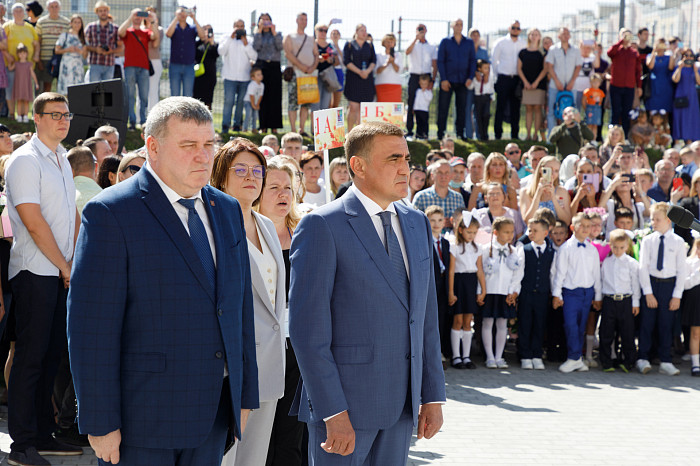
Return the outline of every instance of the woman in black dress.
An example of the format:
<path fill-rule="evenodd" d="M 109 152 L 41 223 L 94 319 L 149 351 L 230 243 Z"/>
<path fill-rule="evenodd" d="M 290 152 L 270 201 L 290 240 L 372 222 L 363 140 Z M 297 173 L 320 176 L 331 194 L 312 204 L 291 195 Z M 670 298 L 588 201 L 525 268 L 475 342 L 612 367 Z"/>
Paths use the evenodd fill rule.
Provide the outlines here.
<path fill-rule="evenodd" d="M 265 133 L 269 127 L 274 134 L 278 128 L 283 128 L 282 117 L 282 91 L 281 52 L 283 48 L 283 39 L 281 33 L 276 31 L 276 26 L 272 23 L 271 16 L 267 13 L 263 13 L 259 16 L 257 29 L 253 41 L 253 47 L 259 56 L 254 66 L 260 67 L 263 74 L 264 91 L 259 112 L 259 126 Z"/>
<path fill-rule="evenodd" d="M 527 135 L 526 140 L 536 140 L 538 130 L 542 125 L 542 110 L 546 102 L 546 71 L 544 65 L 544 56 L 540 49 L 541 35 L 539 29 L 531 29 L 527 35 L 528 43 L 527 48 L 521 50 L 518 55 L 518 62 L 517 66 L 518 74 L 523 84 L 522 104 L 526 106 L 526 121 Z M 533 116 L 534 118 L 534 129 L 533 126 Z"/>
<path fill-rule="evenodd" d="M 212 25 L 206 25 L 202 28 L 207 32 L 207 39 L 203 41 L 197 39 L 196 44 L 196 53 L 195 57 L 196 63 L 200 63 L 204 57 L 203 63 L 205 70 L 204 74 L 195 78 L 193 90 L 193 97 L 203 102 L 210 110 L 212 109 L 213 95 L 217 80 L 216 69 L 216 63 L 219 56 L 218 51 L 218 45 L 214 40 Z"/>
<path fill-rule="evenodd" d="M 373 45 L 367 41 L 367 32 L 365 24 L 357 24 L 354 40 L 346 43 L 343 53 L 343 60 L 347 68 L 344 93 L 349 102 L 348 119 L 348 131 L 355 125 L 360 124 L 360 102 L 373 102 L 375 95 L 375 90 L 373 73 L 376 63 L 376 57 Z"/>

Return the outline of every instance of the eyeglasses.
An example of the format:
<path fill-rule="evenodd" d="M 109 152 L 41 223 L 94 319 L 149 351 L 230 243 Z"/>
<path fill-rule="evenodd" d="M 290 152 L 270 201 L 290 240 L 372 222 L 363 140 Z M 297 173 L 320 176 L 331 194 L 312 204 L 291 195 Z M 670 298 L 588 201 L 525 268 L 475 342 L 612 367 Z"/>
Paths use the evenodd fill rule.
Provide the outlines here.
<path fill-rule="evenodd" d="M 320 32 L 327 33 L 328 29 L 324 28 L 320 28 L 319 30 L 318 28 L 318 32 Z"/>
<path fill-rule="evenodd" d="M 512 151 L 508 151 L 507 154 L 510 155 L 515 155 L 520 153 L 520 151 L 518 150 L 514 150 Z"/>
<path fill-rule="evenodd" d="M 242 163 L 234 163 L 228 170 L 233 170 L 237 177 L 246 177 L 251 170 L 254 178 L 263 179 L 265 176 L 265 167 L 262 165 L 256 165 L 250 166 L 246 164 Z"/>
<path fill-rule="evenodd" d="M 521 30 L 521 28 L 516 26 L 512 26 L 511 29 L 514 30 Z"/>
<path fill-rule="evenodd" d="M 69 121 L 73 119 L 74 115 L 73 113 L 49 112 L 38 112 L 35 114 L 44 115 L 51 115 L 51 119 L 59 121 L 63 118 Z"/>
<path fill-rule="evenodd" d="M 137 165 L 129 165 L 121 172 L 123 173 L 127 171 L 127 170 L 132 174 L 130 175 L 134 175 L 140 171 L 141 167 Z"/>

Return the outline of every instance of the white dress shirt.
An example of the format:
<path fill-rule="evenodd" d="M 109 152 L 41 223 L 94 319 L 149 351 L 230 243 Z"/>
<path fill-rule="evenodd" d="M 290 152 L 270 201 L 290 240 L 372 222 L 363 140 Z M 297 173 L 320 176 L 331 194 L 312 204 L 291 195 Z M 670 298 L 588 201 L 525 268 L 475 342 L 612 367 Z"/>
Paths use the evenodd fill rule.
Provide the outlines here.
<path fill-rule="evenodd" d="M 508 295 L 514 293 L 520 293 L 521 287 L 521 282 L 524 275 L 524 258 L 521 247 L 500 244 L 495 237 L 490 244 L 483 245 L 481 249 L 482 261 L 484 265 L 486 292 L 488 294 Z M 509 263 L 515 267 L 511 268 L 508 264 Z M 505 257 L 501 255 L 502 250 Z"/>
<path fill-rule="evenodd" d="M 686 268 L 687 246 L 684 240 L 670 229 L 664 233 L 664 253 L 662 269 L 657 269 L 658 252 L 661 234 L 656 231 L 642 239 L 639 256 L 640 260 L 640 283 L 644 295 L 653 294 L 650 277 L 665 279 L 670 278 L 676 278 L 673 294 L 673 298 L 682 298 L 687 272 Z"/>
<path fill-rule="evenodd" d="M 381 73 L 377 72 L 376 69 L 386 64 L 389 58 L 389 56 L 385 54 L 376 54 L 376 64 L 374 81 L 375 85 L 384 84 L 396 84 L 400 85 L 404 82 L 401 73 L 403 72 L 404 64 L 403 55 L 397 51 L 394 56 L 395 64 L 399 67 L 399 72 L 395 71 L 392 65 L 387 66 Z"/>
<path fill-rule="evenodd" d="M 437 238 L 433 236 L 433 246 L 438 258 L 438 260 L 440 267 L 440 273 L 444 273 L 446 268 L 442 259 L 440 244 L 442 237 L 437 237 Z"/>
<path fill-rule="evenodd" d="M 9 264 L 8 275 L 10 279 L 25 270 L 37 275 L 59 277 L 59 269 L 42 253 L 22 221 L 16 207 L 26 203 L 39 205 L 41 214 L 48 225 L 60 251 L 66 261 L 71 261 L 74 253 L 74 242 L 76 227 L 76 190 L 71 167 L 66 157 L 66 150 L 59 145 L 56 153 L 47 147 L 35 134 L 30 141 L 15 151 L 9 160 L 6 170 L 6 186 L 8 214 L 14 235 Z"/>
<path fill-rule="evenodd" d="M 577 288 L 594 288 L 595 295 L 594 300 L 599 302 L 602 298 L 600 272 L 600 260 L 598 251 L 590 242 L 584 241 L 585 247 L 579 247 L 577 238 L 573 236 L 560 246 L 554 261 L 556 268 L 552 290 L 552 296 L 562 299 L 562 288 L 573 290 Z"/>
<path fill-rule="evenodd" d="M 433 60 L 437 60 L 437 47 L 428 43 L 427 40 L 424 44 L 417 40 L 412 50 L 410 55 L 408 55 L 408 71 L 412 74 L 432 74 L 432 66 Z"/>
<path fill-rule="evenodd" d="M 163 191 L 166 197 L 173 207 L 189 236 L 188 218 L 189 210 L 184 206 L 178 202 L 182 197 L 166 184 L 159 177 L 153 170 L 148 163 L 144 163 L 144 167 L 155 179 Z M 205 228 L 215 266 L 217 259 L 215 242 L 206 210 L 204 206 L 204 202 L 200 190 L 196 195 L 185 199 L 196 199 L 199 201 L 195 203 L 195 208 Z"/>
<path fill-rule="evenodd" d="M 495 78 L 499 74 L 513 76 L 517 75 L 517 67 L 518 55 L 521 50 L 527 47 L 526 42 L 519 38 L 515 42 L 511 38 L 509 33 L 495 43 L 492 54 L 492 73 Z"/>
<path fill-rule="evenodd" d="M 478 246 L 475 249 L 476 244 L 472 242 L 471 244 L 450 244 L 450 253 L 453 257 L 455 262 L 455 273 L 476 273 L 478 269 L 477 264 L 478 258 L 481 256 L 482 252 Z"/>
<path fill-rule="evenodd" d="M 381 218 L 378 214 L 384 211 L 379 205 L 363 193 L 354 184 L 348 189 L 353 191 L 369 215 L 372 221 L 380 240 L 385 248 L 384 239 L 384 229 Z M 410 270 L 407 255 L 400 223 L 394 206 L 392 202 L 385 210 L 392 213 L 391 218 L 392 227 L 397 237 L 404 261 L 407 273 L 410 281 Z"/>
<path fill-rule="evenodd" d="M 233 39 L 227 35 L 219 44 L 217 50 L 222 59 L 221 77 L 226 80 L 248 82 L 250 78 L 251 63 L 256 61 L 257 57 L 257 52 L 253 49 L 252 40 L 248 40 L 248 45 L 243 45 L 243 41 L 238 39 Z"/>
<path fill-rule="evenodd" d="M 494 92 L 494 83 L 495 79 L 489 75 L 488 80 L 484 82 L 478 81 L 475 77 L 467 88 L 474 91 L 475 95 L 492 95 Z"/>
<path fill-rule="evenodd" d="M 414 111 L 424 111 L 429 112 L 430 104 L 432 100 L 433 96 L 433 89 L 427 89 L 417 88 L 414 103 Z"/>
<path fill-rule="evenodd" d="M 684 287 L 686 291 L 693 288 L 696 286 L 700 285 L 700 258 L 696 256 L 686 258 L 686 264 L 687 276 Z"/>
<path fill-rule="evenodd" d="M 617 294 L 628 295 L 632 295 L 632 306 L 637 308 L 640 304 L 639 263 L 627 254 L 618 257 L 613 254 L 607 257 L 602 263 L 601 270 L 602 291 L 603 295 L 613 295 Z"/>

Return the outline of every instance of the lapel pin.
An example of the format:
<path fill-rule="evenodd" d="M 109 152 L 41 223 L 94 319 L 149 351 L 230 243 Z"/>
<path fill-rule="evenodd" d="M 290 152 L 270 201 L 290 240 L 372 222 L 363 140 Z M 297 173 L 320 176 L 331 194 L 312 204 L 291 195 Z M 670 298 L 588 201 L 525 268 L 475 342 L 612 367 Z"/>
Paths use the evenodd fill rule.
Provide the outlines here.
<path fill-rule="evenodd" d="M 211 199 L 210 204 L 212 207 L 215 206 L 215 202 L 212 200 Z"/>

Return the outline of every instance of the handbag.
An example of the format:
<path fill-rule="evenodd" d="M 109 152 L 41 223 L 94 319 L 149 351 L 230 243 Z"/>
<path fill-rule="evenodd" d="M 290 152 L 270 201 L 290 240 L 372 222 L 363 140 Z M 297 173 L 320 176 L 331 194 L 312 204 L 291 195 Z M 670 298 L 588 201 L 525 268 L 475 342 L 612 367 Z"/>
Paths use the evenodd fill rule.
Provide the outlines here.
<path fill-rule="evenodd" d="M 296 76 L 297 92 L 297 103 L 300 105 L 316 103 L 320 101 L 320 96 L 317 77 L 318 73 L 316 69 L 312 73 L 308 74 L 300 73 Z"/>
<path fill-rule="evenodd" d="M 203 62 L 205 58 L 210 44 L 207 44 L 206 48 L 200 61 L 200 63 L 194 65 L 194 73 L 195 77 L 199 77 L 205 74 L 205 67 L 203 63 Z"/>
<path fill-rule="evenodd" d="M 337 75 L 333 66 L 330 66 L 321 72 L 320 71 L 319 76 L 321 81 L 328 92 L 335 92 L 343 89 L 338 80 Z"/>
<path fill-rule="evenodd" d="M 146 48 L 134 31 L 133 30 L 129 32 L 131 32 L 141 46 L 145 53 L 148 61 L 149 70 L 149 76 L 153 76 L 155 74 L 155 70 L 154 69 Z"/>
<path fill-rule="evenodd" d="M 60 65 L 62 58 L 62 54 L 58 54 L 54 51 L 49 62 L 49 67 L 48 71 L 51 76 L 58 79 L 60 72 Z M 57 45 L 61 45 L 59 43 L 61 38 L 59 35 L 59 40 L 57 41 Z M 65 39 L 64 44 L 65 46 Z M 60 46 L 63 47 L 63 45 Z"/>
<path fill-rule="evenodd" d="M 674 98 L 673 105 L 674 108 L 680 109 L 689 107 L 689 101 L 688 97 L 684 96 L 680 96 L 682 97 L 678 97 Z"/>
<path fill-rule="evenodd" d="M 283 72 L 282 76 L 284 80 L 285 81 L 289 82 L 293 79 L 295 74 L 293 66 L 286 66 Z M 300 47 L 295 55 L 295 59 L 298 56 L 304 45 L 306 41 L 308 36 L 305 34 L 303 41 Z"/>

